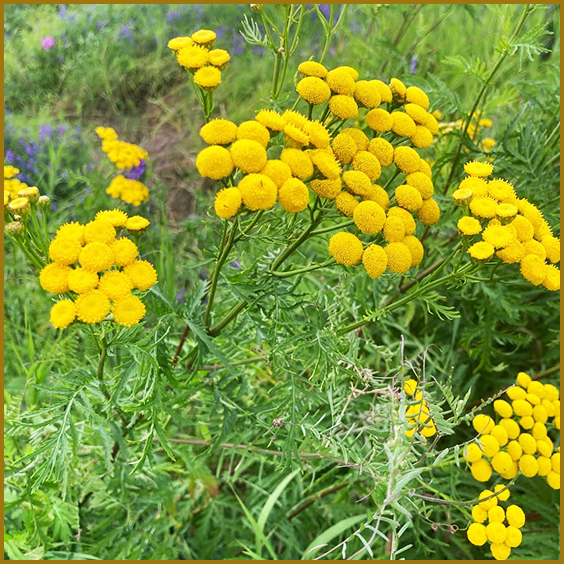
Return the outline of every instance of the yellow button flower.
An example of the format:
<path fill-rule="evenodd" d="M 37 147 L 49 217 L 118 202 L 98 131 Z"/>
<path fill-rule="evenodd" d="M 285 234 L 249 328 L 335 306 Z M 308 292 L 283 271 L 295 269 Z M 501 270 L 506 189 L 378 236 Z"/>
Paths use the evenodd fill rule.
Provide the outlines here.
<path fill-rule="evenodd" d="M 488 539 L 485 526 L 478 523 L 472 523 L 467 531 L 467 538 L 473 545 L 478 546 L 482 546 L 486 543 Z"/>
<path fill-rule="evenodd" d="M 491 478 L 492 472 L 492 468 L 489 462 L 485 459 L 481 459 L 471 464 L 471 473 L 474 478 L 475 479 L 480 482 L 487 482 Z"/>
<path fill-rule="evenodd" d="M 77 312 L 75 303 L 70 300 L 61 300 L 52 307 L 50 313 L 50 320 L 54 327 L 60 329 L 68 327 L 76 318 Z"/>
<path fill-rule="evenodd" d="M 353 218 L 356 225 L 362 233 L 369 234 L 374 234 L 379 233 L 382 229 L 386 220 L 386 214 L 378 203 L 370 201 L 364 201 L 354 208 Z"/>
<path fill-rule="evenodd" d="M 506 528 L 501 522 L 495 521 L 488 524 L 486 528 L 487 537 L 489 541 L 496 544 L 503 543 L 507 537 Z"/>
<path fill-rule="evenodd" d="M 329 243 L 329 252 L 338 263 L 347 266 L 352 266 L 359 263 L 361 261 L 363 253 L 363 246 L 361 241 L 353 234 L 344 232 L 339 232 L 331 237 Z"/>
<path fill-rule="evenodd" d="M 289 178 L 282 186 L 279 191 L 278 196 L 280 204 L 287 212 L 294 213 L 298 213 L 304 210 L 307 206 L 309 202 L 309 191 L 306 185 L 300 180 L 296 178 Z"/>
<path fill-rule="evenodd" d="M 510 505 L 506 510 L 506 518 L 509 525 L 519 529 L 523 527 L 526 521 L 524 512 L 519 506 L 515 505 Z"/>
<path fill-rule="evenodd" d="M 368 275 L 372 278 L 377 278 L 383 274 L 386 269 L 388 261 L 388 255 L 382 247 L 378 245 L 372 244 L 364 250 L 362 257 L 362 263 Z"/>

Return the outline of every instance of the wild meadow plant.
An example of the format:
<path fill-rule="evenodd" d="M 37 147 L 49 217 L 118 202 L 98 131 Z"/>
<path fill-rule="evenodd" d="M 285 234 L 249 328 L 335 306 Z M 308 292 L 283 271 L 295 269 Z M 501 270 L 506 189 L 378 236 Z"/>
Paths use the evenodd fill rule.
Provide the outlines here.
<path fill-rule="evenodd" d="M 470 406 L 470 390 L 458 390 L 430 346 L 409 358 L 404 335 L 392 350 L 374 344 L 362 333 L 370 328 L 387 333 L 396 316 L 412 307 L 428 312 L 430 323 L 441 325 L 460 319 L 456 301 L 472 286 L 488 287 L 519 277 L 548 293 L 560 290 L 560 242 L 539 208 L 507 180 L 496 178 L 495 140 L 478 136 L 478 129 L 490 127 L 480 108 L 484 91 L 506 58 L 523 55 L 539 36 L 522 30 L 534 7 L 526 5 L 510 37 L 499 42 L 499 55 L 473 105 L 460 122 L 444 122 L 436 101 L 406 75 L 385 80 L 352 66 L 325 66 L 330 43 L 347 15 L 347 5 L 252 5 L 253 18 L 244 16 L 241 35 L 246 43 L 273 54 L 272 80 L 267 99 L 256 101 L 256 113 L 237 125 L 213 99 L 217 90 L 231 87 L 223 77 L 232 55 L 217 32 L 207 28 L 169 39 L 168 47 L 193 89 L 203 116 L 195 168 L 215 189 L 213 212 L 198 226 L 216 238 L 197 263 L 182 266 L 201 269 L 201 279 L 180 299 L 174 299 L 175 252 L 166 226 L 151 238 L 156 219 L 127 211 L 155 198 L 144 182 L 151 160 L 143 148 L 121 140 L 113 127 L 97 127 L 102 149 L 119 174 L 109 181 L 105 209 L 91 210 L 89 222 L 50 223 L 50 198 L 20 180 L 17 166 L 5 165 L 5 232 L 35 268 L 40 287 L 52 296 L 50 319 L 66 355 L 28 386 L 49 394 L 46 403 L 8 397 L 6 510 L 10 515 L 5 550 L 9 558 L 215 558 L 395 559 L 429 554 L 445 541 L 433 535 L 441 530 L 461 558 L 472 557 L 471 546 L 489 545 L 494 559 L 507 559 L 527 534 L 523 481 L 541 476 L 552 491 L 560 488 L 559 388 L 519 372 L 516 384 Z M 295 60 L 304 18 L 316 17 L 325 31 L 320 56 Z M 434 163 L 441 160 L 442 136 L 458 134 L 448 172 L 437 189 Z M 322 515 L 306 517 L 308 506 L 334 493 L 333 525 Z M 156 269 L 151 258 L 159 243 L 173 267 Z M 477 143 L 482 159 L 464 159 L 468 139 Z M 445 239 L 437 229 L 441 213 L 454 232 Z M 381 365 L 370 367 L 362 356 L 378 349 Z M 552 512 L 556 503 L 551 491 L 541 496 Z M 232 495 L 231 503 L 221 508 L 221 496 Z M 492 403 L 498 422 L 484 412 Z M 294 89 L 286 89 L 287 77 L 294 75 Z"/>

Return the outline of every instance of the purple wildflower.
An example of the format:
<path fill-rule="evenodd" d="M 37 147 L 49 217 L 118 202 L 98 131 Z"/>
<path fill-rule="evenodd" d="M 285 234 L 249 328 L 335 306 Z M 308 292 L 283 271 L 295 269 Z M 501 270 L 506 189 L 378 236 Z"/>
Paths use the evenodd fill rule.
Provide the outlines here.
<path fill-rule="evenodd" d="M 14 159 L 14 154 L 12 150 L 8 149 L 5 154 L 5 159 L 8 163 L 12 163 Z"/>
<path fill-rule="evenodd" d="M 63 135 L 65 133 L 66 129 L 66 125 L 62 124 L 57 127 L 57 131 L 59 135 Z"/>
<path fill-rule="evenodd" d="M 241 269 L 240 262 L 237 258 L 236 260 L 230 263 L 230 266 L 235 269 Z"/>
<path fill-rule="evenodd" d="M 176 296 L 176 300 L 180 303 L 184 303 L 185 301 L 184 295 L 186 291 L 185 289 L 180 289 Z"/>
<path fill-rule="evenodd" d="M 58 209 L 58 205 L 54 202 L 52 202 L 51 207 L 52 211 L 57 211 Z"/>
<path fill-rule="evenodd" d="M 131 168 L 128 172 L 124 174 L 125 177 L 134 180 L 139 180 L 143 175 L 146 169 L 146 164 L 144 160 L 141 160 L 139 165 Z"/>
<path fill-rule="evenodd" d="M 128 39 L 132 39 L 132 34 L 130 28 L 127 24 L 124 24 L 121 28 L 119 33 L 120 37 Z"/>
<path fill-rule="evenodd" d="M 39 131 L 39 137 L 41 141 L 43 141 L 48 137 L 52 137 L 53 135 L 53 129 L 51 125 L 41 125 Z"/>
<path fill-rule="evenodd" d="M 42 47 L 45 51 L 49 51 L 50 50 L 55 46 L 56 42 L 55 38 L 51 36 L 46 36 L 42 41 L 41 43 Z"/>
<path fill-rule="evenodd" d="M 413 75 L 415 75 L 417 70 L 418 58 L 418 57 L 419 56 L 415 55 L 411 58 L 410 63 L 410 73 Z"/>
<path fill-rule="evenodd" d="M 176 20 L 180 19 L 181 17 L 180 13 L 178 11 L 172 10 L 174 11 L 169 11 L 167 15 L 167 23 L 170 24 L 171 24 Z"/>

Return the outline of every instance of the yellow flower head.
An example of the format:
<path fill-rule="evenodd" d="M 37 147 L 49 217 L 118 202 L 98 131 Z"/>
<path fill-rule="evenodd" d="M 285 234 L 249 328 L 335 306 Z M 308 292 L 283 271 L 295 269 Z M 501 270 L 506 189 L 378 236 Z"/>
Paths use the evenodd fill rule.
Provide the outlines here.
<path fill-rule="evenodd" d="M 366 272 L 370 277 L 374 279 L 379 277 L 383 274 L 387 267 L 388 260 L 388 256 L 385 251 L 380 245 L 372 244 L 364 250 L 362 257 L 362 262 Z"/>
<path fill-rule="evenodd" d="M 327 129 L 324 125 L 317 121 L 308 121 L 304 127 L 304 131 L 306 132 L 309 137 L 309 142 L 315 147 L 320 149 L 324 149 L 328 148 L 331 140 L 331 137 Z"/>
<path fill-rule="evenodd" d="M 360 129 L 352 127 L 341 129 L 341 133 L 352 137 L 359 151 L 364 151 L 368 149 L 369 144 L 369 140 L 366 134 Z"/>
<path fill-rule="evenodd" d="M 372 81 L 362 80 L 355 83 L 354 97 L 360 106 L 368 108 L 376 108 L 381 102 L 380 89 Z"/>
<path fill-rule="evenodd" d="M 49 250 L 49 256 L 54 262 L 63 265 L 71 265 L 77 261 L 82 248 L 79 242 L 71 239 L 60 239 L 56 238 L 50 243 Z"/>
<path fill-rule="evenodd" d="M 560 269 L 553 265 L 547 265 L 545 271 L 546 271 L 546 275 L 542 283 L 545 288 L 551 291 L 560 291 Z"/>
<path fill-rule="evenodd" d="M 226 64 L 230 61 L 231 57 L 227 50 L 220 49 L 214 49 L 209 52 L 209 63 L 214 66 L 219 68 L 220 70 L 224 68 Z"/>
<path fill-rule="evenodd" d="M 358 80 L 359 76 L 359 74 L 357 70 L 352 67 L 342 65 L 344 66 L 340 66 L 333 70 L 341 70 L 347 73 L 352 77 L 354 81 Z"/>
<path fill-rule="evenodd" d="M 393 97 L 401 101 L 405 100 L 406 92 L 406 88 L 404 83 L 400 80 L 396 78 L 391 78 L 389 86 L 392 92 Z"/>
<path fill-rule="evenodd" d="M 353 234 L 344 232 L 339 232 L 331 237 L 329 243 L 329 252 L 338 263 L 347 266 L 352 266 L 357 264 L 361 261 L 363 254 L 363 246 L 361 241 Z"/>
<path fill-rule="evenodd" d="M 414 234 L 416 230 L 416 224 L 414 219 L 412 215 L 406 210 L 400 207 L 393 207 L 388 210 L 388 217 L 394 216 L 398 217 L 403 221 L 405 230 L 406 237 Z"/>
<path fill-rule="evenodd" d="M 490 180 L 487 184 L 488 195 L 493 199 L 501 201 L 510 200 L 515 198 L 515 191 L 512 185 L 506 181 L 501 179 L 497 179 L 493 180 Z"/>
<path fill-rule="evenodd" d="M 79 295 L 75 303 L 76 305 L 77 318 L 81 321 L 88 324 L 95 324 L 101 322 L 109 314 L 111 305 L 110 301 L 105 294 L 98 290 L 92 290 L 89 292 Z"/>
<path fill-rule="evenodd" d="M 53 294 L 61 294 L 65 293 L 69 290 L 68 281 L 69 274 L 73 271 L 71 268 L 67 266 L 55 263 L 49 263 L 40 272 L 39 277 L 39 281 L 42 288 L 46 291 Z"/>
<path fill-rule="evenodd" d="M 335 200 L 335 204 L 338 210 L 348 217 L 352 217 L 355 209 L 359 204 L 358 200 L 351 194 L 347 192 L 341 192 L 336 196 Z"/>
<path fill-rule="evenodd" d="M 212 43 L 216 40 L 216 35 L 215 31 L 202 29 L 194 33 L 191 37 L 194 42 L 200 45 L 208 45 Z"/>
<path fill-rule="evenodd" d="M 313 175 L 313 164 L 310 158 L 306 153 L 295 148 L 286 148 L 281 152 L 280 160 L 289 166 L 292 172 L 292 175 L 301 179 L 301 180 L 305 180 Z"/>
<path fill-rule="evenodd" d="M 496 216 L 497 208 L 497 202 L 489 197 L 484 197 L 482 198 L 475 198 L 471 201 L 469 206 L 471 211 L 473 215 L 483 218 L 488 219 L 494 218 Z"/>
<path fill-rule="evenodd" d="M 411 267 L 418 266 L 421 262 L 424 255 L 424 248 L 421 242 L 417 237 L 411 235 L 404 238 L 401 242 L 408 248 L 412 256 L 412 260 Z"/>
<path fill-rule="evenodd" d="M 238 187 L 240 191 L 243 203 L 252 211 L 269 209 L 275 205 L 277 196 L 277 188 L 274 182 L 268 177 L 262 174 L 249 174 L 240 181 Z"/>
<path fill-rule="evenodd" d="M 197 70 L 194 75 L 194 81 L 197 85 L 206 90 L 211 91 L 218 87 L 221 82 L 221 71 L 217 68 L 213 66 L 206 66 Z"/>
<path fill-rule="evenodd" d="M 234 165 L 245 173 L 258 173 L 265 166 L 267 159 L 266 150 L 261 144 L 256 141 L 248 139 L 242 139 L 234 142 L 230 149 L 231 157 Z"/>
<path fill-rule="evenodd" d="M 130 277 L 123 272 L 115 270 L 111 270 L 102 276 L 99 281 L 98 289 L 106 295 L 111 300 L 115 300 L 123 298 L 130 294 L 133 287 L 133 283 Z"/>
<path fill-rule="evenodd" d="M 95 216 L 96 221 L 102 221 L 108 223 L 114 227 L 124 227 L 128 218 L 127 214 L 121 210 L 115 209 L 113 210 L 105 210 L 97 212 L 96 217 Z M 84 233 L 84 228 L 82 230 Z M 59 231 L 58 234 L 59 237 Z"/>
<path fill-rule="evenodd" d="M 412 137 L 416 132 L 416 127 L 415 123 L 411 117 L 405 113 L 400 111 L 395 111 L 391 113 L 392 121 L 392 131 L 397 135 L 404 137 Z"/>
<path fill-rule="evenodd" d="M 361 232 L 367 234 L 375 234 L 380 232 L 384 226 L 386 219 L 386 214 L 379 204 L 375 202 L 367 200 L 360 203 L 355 208 L 353 212 L 353 218 L 356 225 Z"/>
<path fill-rule="evenodd" d="M 398 146 L 394 152 L 394 162 L 399 169 L 406 174 L 410 174 L 419 171 L 420 163 L 421 159 L 418 153 L 410 147 L 404 146 Z"/>
<path fill-rule="evenodd" d="M 12 166 L 6 166 L 5 164 L 4 169 L 4 179 L 10 179 L 14 177 L 15 175 L 19 174 L 20 170 Z"/>
<path fill-rule="evenodd" d="M 40 195 L 38 187 L 33 186 L 27 186 L 18 191 L 18 198 L 26 198 L 31 204 L 35 204 L 38 200 Z"/>
<path fill-rule="evenodd" d="M 374 85 L 377 89 L 378 88 L 382 103 L 392 102 L 392 92 L 389 86 L 383 82 L 379 80 L 371 80 L 370 83 Z"/>
<path fill-rule="evenodd" d="M 468 250 L 469 255 L 476 260 L 482 261 L 487 260 L 492 257 L 495 251 L 494 246 L 490 243 L 483 241 L 473 244 Z"/>
<path fill-rule="evenodd" d="M 406 89 L 405 97 L 407 102 L 415 104 L 419 106 L 425 110 L 429 107 L 429 99 L 427 95 L 423 90 L 415 86 L 411 86 Z"/>
<path fill-rule="evenodd" d="M 357 145 L 352 136 L 344 133 L 339 133 L 333 140 L 332 147 L 334 154 L 339 161 L 344 164 L 349 164 L 358 151 Z"/>
<path fill-rule="evenodd" d="M 366 116 L 366 122 L 369 127 L 373 130 L 380 133 L 389 131 L 393 128 L 394 120 L 391 114 L 385 110 L 380 108 L 376 108 L 369 111 Z"/>
<path fill-rule="evenodd" d="M 560 262 L 560 240 L 552 235 L 547 235 L 542 238 L 541 243 L 545 249 L 548 260 L 552 263 L 556 263 Z"/>
<path fill-rule="evenodd" d="M 345 184 L 350 191 L 359 196 L 363 196 L 368 194 L 372 185 L 369 177 L 365 173 L 358 171 L 353 171 L 349 170 L 344 172 L 342 177 Z"/>
<path fill-rule="evenodd" d="M 259 143 L 266 148 L 270 139 L 270 134 L 268 130 L 265 126 L 254 120 L 246 121 L 240 124 L 237 130 L 236 136 L 238 140 L 244 139 L 253 140 Z"/>
<path fill-rule="evenodd" d="M 325 81 L 320 78 L 312 76 L 301 79 L 295 88 L 299 96 L 311 104 L 318 105 L 328 101 L 331 96 L 331 90 Z"/>
<path fill-rule="evenodd" d="M 484 178 L 489 176 L 493 171 L 493 166 L 488 163 L 483 163 L 475 161 L 464 164 L 464 170 L 469 176 L 478 177 Z"/>
<path fill-rule="evenodd" d="M 470 189 L 474 198 L 481 198 L 487 196 L 487 185 L 486 181 L 481 178 L 477 177 L 470 176 L 462 180 L 462 181 L 459 185 L 459 189 Z"/>
<path fill-rule="evenodd" d="M 507 220 L 513 218 L 517 215 L 518 211 L 517 207 L 512 204 L 506 203 L 502 203 L 497 206 L 496 211 L 496 217 L 502 220 Z"/>
<path fill-rule="evenodd" d="M 305 128 L 307 123 L 308 123 L 308 119 L 302 114 L 296 111 L 292 110 L 285 110 L 281 117 L 285 120 L 285 124 L 291 124 L 299 128 Z"/>
<path fill-rule="evenodd" d="M 407 185 L 399 185 L 395 191 L 395 200 L 399 206 L 410 211 L 418 211 L 423 205 L 423 200 L 419 191 L 411 186 Z"/>
<path fill-rule="evenodd" d="M 503 248 L 507 247 L 515 241 L 515 234 L 506 226 L 501 226 L 491 225 L 486 228 L 482 234 L 483 240 L 493 245 L 497 249 Z"/>
<path fill-rule="evenodd" d="M 324 177 L 330 180 L 336 180 L 340 175 L 342 169 L 332 153 L 329 153 L 322 150 L 317 150 L 310 153 L 311 160 L 314 165 Z"/>
<path fill-rule="evenodd" d="M 116 266 L 121 267 L 125 266 L 133 262 L 138 255 L 138 248 L 134 242 L 127 238 L 119 238 L 111 246 L 111 248 L 114 253 L 114 262 Z"/>
<path fill-rule="evenodd" d="M 328 72 L 326 68 L 321 64 L 317 62 L 313 61 L 304 61 L 298 65 L 298 71 L 305 76 L 312 77 L 317 77 L 323 79 L 327 77 Z"/>
<path fill-rule="evenodd" d="M 467 538 L 473 545 L 478 546 L 483 546 L 488 540 L 486 532 L 486 528 L 484 525 L 477 523 L 472 523 L 469 527 L 467 531 Z"/>
<path fill-rule="evenodd" d="M 193 42 L 192 38 L 188 37 L 177 37 L 170 40 L 167 45 L 168 48 L 174 51 L 178 51 L 186 47 L 192 46 L 194 42 Z"/>
<path fill-rule="evenodd" d="M 344 95 L 333 95 L 329 101 L 329 107 L 332 114 L 341 119 L 345 120 L 353 118 L 358 115 L 358 107 L 353 97 Z"/>
<path fill-rule="evenodd" d="M 284 137 L 285 145 L 289 147 L 299 148 L 305 146 L 309 144 L 309 136 L 304 130 L 299 127 L 289 123 L 285 126 L 284 131 L 285 136 Z"/>
<path fill-rule="evenodd" d="M 298 213 L 304 210 L 307 206 L 309 202 L 309 191 L 306 185 L 300 180 L 296 178 L 290 178 L 279 188 L 278 198 L 281 205 L 287 212 L 294 213 Z"/>
<path fill-rule="evenodd" d="M 426 225 L 434 225 L 439 221 L 440 217 L 440 209 L 436 201 L 432 198 L 423 201 L 423 205 L 421 207 L 417 212 L 418 217 L 420 221 Z"/>
<path fill-rule="evenodd" d="M 150 224 L 149 220 L 140 216 L 136 215 L 129 218 L 128 219 L 125 226 L 129 232 L 138 232 L 145 230 Z"/>
<path fill-rule="evenodd" d="M 524 512 L 519 506 L 515 505 L 510 505 L 506 510 L 506 517 L 507 521 L 510 526 L 515 527 L 519 529 L 524 526 L 526 521 Z"/>
<path fill-rule="evenodd" d="M 270 178 L 275 184 L 278 189 L 292 176 L 292 172 L 290 168 L 287 164 L 280 160 L 276 160 L 268 160 L 266 164 L 260 173 Z"/>
<path fill-rule="evenodd" d="M 236 124 L 226 119 L 217 118 L 212 120 L 203 126 L 200 130 L 200 135 L 205 142 L 209 145 L 226 145 L 234 141 L 237 137 L 238 129 Z"/>
<path fill-rule="evenodd" d="M 255 117 L 255 120 L 272 131 L 283 131 L 287 122 L 283 117 L 283 116 L 274 110 L 260 110 Z"/>
<path fill-rule="evenodd" d="M 114 253 L 110 246 L 103 243 L 95 242 L 86 245 L 81 251 L 79 257 L 79 262 L 82 267 L 93 272 L 98 272 L 109 269 L 114 263 Z"/>
<path fill-rule="evenodd" d="M 429 114 L 419 105 L 412 103 L 408 103 L 404 105 L 404 109 L 408 116 L 412 118 L 416 124 L 424 125 L 427 122 Z"/>
<path fill-rule="evenodd" d="M 116 231 L 111 223 L 101 220 L 95 220 L 86 224 L 84 234 L 86 244 L 87 243 L 97 242 L 109 245 L 114 242 L 116 235 Z"/>
<path fill-rule="evenodd" d="M 69 289 L 78 294 L 82 294 L 91 291 L 97 287 L 99 282 L 98 275 L 94 272 L 80 267 L 73 270 L 68 274 L 68 278 L 67 280 Z"/>
<path fill-rule="evenodd" d="M 75 303 L 70 300 L 61 300 L 54 305 L 51 309 L 50 316 L 50 320 L 55 328 L 62 329 L 67 327 L 76 319 L 77 311 Z"/>
<path fill-rule="evenodd" d="M 376 180 L 381 176 L 381 166 L 379 160 L 371 152 L 365 151 L 358 151 L 353 158 L 352 164 L 354 170 L 364 172 L 372 182 Z"/>
<path fill-rule="evenodd" d="M 405 227 L 403 222 L 400 217 L 395 216 L 391 216 L 386 218 L 384 226 L 382 231 L 385 238 L 387 242 L 402 242 L 405 238 Z"/>
<path fill-rule="evenodd" d="M 428 199 L 432 197 L 434 193 L 434 187 L 430 178 L 422 172 L 415 172 L 410 174 L 406 178 L 406 184 L 412 186 L 418 190 L 421 195 L 423 199 Z"/>
<path fill-rule="evenodd" d="M 547 266 L 541 258 L 533 254 L 527 254 L 521 261 L 520 272 L 525 279 L 536 286 L 540 285 L 545 280 L 547 273 Z"/>
<path fill-rule="evenodd" d="M 388 244 L 384 249 L 388 257 L 388 262 L 387 267 L 391 272 L 403 274 L 411 267 L 412 261 L 412 256 L 408 246 L 400 242 L 394 242 Z"/>
<path fill-rule="evenodd" d="M 323 197 L 329 199 L 334 199 L 341 193 L 342 187 L 342 182 L 341 178 L 337 178 L 333 180 L 321 179 L 315 179 L 310 181 L 309 186 L 318 196 Z"/>
<path fill-rule="evenodd" d="M 370 142 L 367 150 L 375 156 L 379 160 L 381 167 L 385 167 L 389 166 L 393 163 L 394 149 L 392 145 L 386 140 L 381 138 L 373 138 Z"/>
<path fill-rule="evenodd" d="M 8 203 L 8 209 L 12 212 L 16 214 L 22 215 L 26 214 L 29 210 L 30 206 L 28 198 L 23 197 L 19 197 L 12 200 Z"/>
<path fill-rule="evenodd" d="M 115 302 L 112 311 L 115 322 L 124 326 L 129 327 L 139 323 L 146 313 L 146 309 L 144 303 L 136 296 L 130 295 Z"/>
<path fill-rule="evenodd" d="M 152 264 L 144 260 L 137 260 L 124 267 L 123 271 L 131 280 L 135 288 L 139 290 L 144 291 L 148 289 L 157 283 L 157 273 Z"/>
<path fill-rule="evenodd" d="M 348 96 L 353 94 L 355 90 L 355 80 L 348 71 L 342 68 L 338 68 L 328 72 L 326 78 L 327 85 L 335 94 Z"/>
<path fill-rule="evenodd" d="M 433 136 L 430 130 L 425 126 L 420 125 L 416 125 L 415 132 L 410 138 L 413 145 L 418 148 L 426 148 L 432 145 L 433 141 Z"/>
<path fill-rule="evenodd" d="M 198 155 L 196 159 L 196 166 L 201 176 L 217 180 L 227 177 L 232 173 L 234 166 L 233 160 L 230 151 L 221 146 L 211 146 L 202 150 Z M 259 146 L 264 152 L 264 147 Z"/>
<path fill-rule="evenodd" d="M 194 71 L 205 66 L 209 59 L 209 54 L 207 50 L 197 45 L 185 47 L 177 51 L 177 57 L 178 63 L 186 69 Z"/>

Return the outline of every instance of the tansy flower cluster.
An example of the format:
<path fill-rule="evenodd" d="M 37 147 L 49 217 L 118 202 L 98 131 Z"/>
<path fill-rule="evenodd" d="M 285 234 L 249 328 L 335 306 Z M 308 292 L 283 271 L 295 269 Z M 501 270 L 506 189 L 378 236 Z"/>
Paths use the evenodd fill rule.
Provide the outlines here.
<path fill-rule="evenodd" d="M 557 292 L 560 288 L 560 271 L 556 264 L 560 262 L 560 239 L 553 236 L 551 228 L 538 208 L 526 199 L 517 197 L 514 187 L 508 182 L 502 179 L 486 179 L 493 173 L 493 164 L 473 161 L 466 164 L 464 168 L 468 176 L 463 180 L 452 196 L 455 203 L 463 209 L 465 214 L 457 223 L 459 233 L 470 243 L 468 251 L 472 258 L 481 261 L 487 261 L 495 255 L 503 262 L 509 264 L 520 264 L 521 275 L 534 286 L 542 285 L 549 290 Z M 470 244 L 476 235 L 481 236 L 481 241 Z"/>
<path fill-rule="evenodd" d="M 525 372 L 520 372 L 517 377 L 516 384 L 506 391 L 509 401 L 502 399 L 495 400 L 493 405 L 498 421 L 485 414 L 478 414 L 471 423 L 479 435 L 476 442 L 471 443 L 465 448 L 464 457 L 470 464 L 472 476 L 480 482 L 488 482 L 494 471 L 504 479 L 511 480 L 519 473 L 528 478 L 539 476 L 546 477 L 547 483 L 554 489 L 560 489 L 560 454 L 553 441 L 559 439 L 560 421 L 560 411 L 559 390 L 553 384 L 546 384 L 533 380 Z M 550 438 L 549 431 L 554 435 L 558 432 L 558 437 Z"/>
<path fill-rule="evenodd" d="M 525 525 L 525 515 L 522 509 L 516 504 L 510 504 L 505 510 L 499 502 L 506 502 L 510 496 L 510 490 L 498 483 L 493 490 L 483 490 L 479 496 L 480 502 L 472 508 L 472 522 L 467 530 L 467 538 L 474 546 L 482 546 L 489 542 L 492 555 L 496 560 L 504 560 L 510 557 L 511 549 L 520 546 L 522 539 L 522 533 L 520 529 Z"/>
<path fill-rule="evenodd" d="M 271 209 L 277 202 L 289 213 L 299 213 L 307 208 L 311 194 L 333 202 L 339 212 L 353 219 L 358 233 L 373 236 L 381 234 L 386 246 L 371 244 L 366 249 L 356 234 L 341 232 L 331 237 L 328 250 L 338 263 L 349 267 L 362 262 L 371 278 L 379 277 L 386 269 L 395 273 L 404 273 L 421 262 L 424 253 L 422 244 L 416 236 L 416 218 L 426 225 L 435 225 L 441 214 L 433 195 L 432 169 L 413 147 L 392 145 L 406 137 L 417 147 L 427 147 L 437 131 L 436 120 L 426 109 L 429 104 L 426 94 L 419 88 L 406 86 L 395 78 L 389 85 L 377 80 L 358 80 L 358 72 L 350 67 L 340 67 L 330 71 L 315 61 L 305 61 L 297 68 L 303 77 L 296 86 L 297 92 L 311 107 L 326 104 L 319 120 L 311 119 L 297 111 L 260 110 L 254 118 L 238 125 L 226 119 L 214 119 L 202 127 L 200 135 L 209 146 L 197 154 L 196 165 L 201 175 L 221 182 L 223 189 L 218 192 L 215 201 L 215 214 L 224 219 L 232 218 L 244 207 L 252 211 Z M 378 182 L 384 169 L 393 165 L 404 178 L 390 195 Z M 366 109 L 365 121 L 371 140 L 361 127 L 343 127 L 348 119 L 358 117 L 360 108 Z M 392 112 L 377 107 L 384 102 Z"/>
<path fill-rule="evenodd" d="M 473 141 L 478 143 L 478 148 L 486 153 L 491 151 L 496 144 L 496 141 L 490 137 L 486 137 L 479 139 L 480 135 L 479 134 L 492 127 L 494 122 L 489 118 L 485 117 L 483 110 L 477 110 L 472 116 L 470 123 L 467 130 L 467 134 Z M 461 118 L 453 122 L 439 122 L 439 134 L 442 135 L 452 131 L 455 129 L 462 129 L 465 123 Z M 440 114 L 436 116 L 439 121 L 442 116 Z M 467 147 L 465 150 L 468 151 Z"/>
<path fill-rule="evenodd" d="M 431 437 L 435 435 L 437 431 L 435 424 L 431 416 L 430 408 L 424 399 L 422 391 L 417 390 L 417 380 L 411 379 L 404 384 L 404 390 L 407 395 L 413 398 L 414 402 L 410 405 L 406 411 L 406 416 L 409 428 L 406 431 L 406 436 L 412 437 L 416 431 L 421 433 L 425 437 Z"/>
<path fill-rule="evenodd" d="M 145 172 L 148 153 L 139 146 L 119 140 L 117 134 L 113 128 L 97 127 L 95 131 L 102 141 L 102 149 L 108 157 L 123 173 L 115 177 L 107 188 L 106 193 L 117 199 L 121 199 L 127 203 L 138 206 L 144 201 L 149 201 L 149 190 L 140 180 Z"/>
<path fill-rule="evenodd" d="M 145 291 L 157 282 L 157 273 L 149 262 L 139 259 L 137 245 L 130 238 L 120 235 L 126 231 L 137 237 L 148 228 L 149 221 L 139 216 L 129 217 L 124 211 L 116 210 L 98 212 L 94 220 L 84 225 L 74 222 L 61 225 L 49 247 L 49 257 L 52 261 L 41 270 L 39 277 L 41 287 L 49 293 L 67 296 L 55 303 L 51 310 L 50 319 L 55 328 L 66 328 L 76 320 L 88 324 L 96 324 L 105 320 L 110 313 L 114 322 L 129 327 L 139 323 L 146 313 L 145 305 L 133 291 Z"/>
<path fill-rule="evenodd" d="M 178 63 L 193 75 L 194 83 L 205 91 L 213 91 L 221 82 L 221 72 L 230 60 L 230 54 L 225 49 L 213 49 L 216 37 L 216 32 L 209 30 L 199 30 L 190 37 L 178 37 L 171 39 L 168 43 L 168 47 L 176 53 Z"/>

